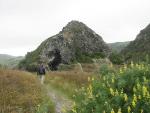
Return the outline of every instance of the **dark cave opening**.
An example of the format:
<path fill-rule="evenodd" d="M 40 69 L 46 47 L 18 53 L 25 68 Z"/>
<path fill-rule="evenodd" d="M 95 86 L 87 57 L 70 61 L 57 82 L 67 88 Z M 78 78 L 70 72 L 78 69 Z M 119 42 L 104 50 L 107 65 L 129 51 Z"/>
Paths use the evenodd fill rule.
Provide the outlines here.
<path fill-rule="evenodd" d="M 50 69 L 50 70 L 54 71 L 58 70 L 58 67 L 62 60 L 60 52 L 58 49 L 56 49 L 52 51 L 53 57 L 54 57 L 53 60 L 48 63 L 48 65 Z"/>

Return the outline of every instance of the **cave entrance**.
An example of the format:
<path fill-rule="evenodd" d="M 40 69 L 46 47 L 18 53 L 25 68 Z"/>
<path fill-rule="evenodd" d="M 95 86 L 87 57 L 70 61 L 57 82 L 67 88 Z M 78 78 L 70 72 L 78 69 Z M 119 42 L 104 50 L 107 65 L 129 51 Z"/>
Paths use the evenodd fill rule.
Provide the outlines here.
<path fill-rule="evenodd" d="M 51 70 L 54 71 L 58 70 L 58 67 L 62 60 L 60 52 L 58 49 L 56 49 L 51 52 L 52 57 L 51 61 L 49 61 L 48 65 Z"/>

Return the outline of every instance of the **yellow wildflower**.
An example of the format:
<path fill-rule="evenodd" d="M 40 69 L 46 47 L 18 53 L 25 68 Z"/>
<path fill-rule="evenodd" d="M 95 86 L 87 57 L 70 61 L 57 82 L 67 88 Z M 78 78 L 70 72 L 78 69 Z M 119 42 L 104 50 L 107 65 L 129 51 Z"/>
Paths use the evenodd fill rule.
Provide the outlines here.
<path fill-rule="evenodd" d="M 147 89 L 144 85 L 142 88 L 143 93 L 143 97 L 145 97 L 147 93 Z"/>
<path fill-rule="evenodd" d="M 103 113 L 106 113 L 104 109 Z"/>
<path fill-rule="evenodd" d="M 114 83 L 114 78 L 112 78 L 112 83 Z"/>
<path fill-rule="evenodd" d="M 131 107 L 129 105 L 128 107 L 128 113 L 132 112 L 131 111 Z"/>
<path fill-rule="evenodd" d="M 143 110 L 144 109 L 141 109 L 141 113 L 144 113 Z"/>
<path fill-rule="evenodd" d="M 119 108 L 117 113 L 122 113 L 121 110 L 121 108 Z"/>
<path fill-rule="evenodd" d="M 137 102 L 137 97 L 134 93 L 133 100 L 133 101 Z"/>
<path fill-rule="evenodd" d="M 116 88 L 115 95 L 118 95 L 119 93 L 117 89 Z"/>
<path fill-rule="evenodd" d="M 133 92 L 135 93 L 137 91 L 135 87 L 133 87 Z"/>
<path fill-rule="evenodd" d="M 114 97 L 114 92 L 112 88 L 110 88 L 110 92 L 112 96 L 113 95 Z"/>
<path fill-rule="evenodd" d="M 141 99 L 141 95 L 138 95 L 138 99 Z"/>
<path fill-rule="evenodd" d="M 128 99 L 127 94 L 124 94 L 124 100 L 127 101 Z"/>
<path fill-rule="evenodd" d="M 112 108 L 111 113 L 115 113 L 113 109 Z"/>
<path fill-rule="evenodd" d="M 135 101 L 132 101 L 132 106 L 135 107 L 136 105 Z"/>
<path fill-rule="evenodd" d="M 92 77 L 92 81 L 94 81 L 94 77 Z"/>

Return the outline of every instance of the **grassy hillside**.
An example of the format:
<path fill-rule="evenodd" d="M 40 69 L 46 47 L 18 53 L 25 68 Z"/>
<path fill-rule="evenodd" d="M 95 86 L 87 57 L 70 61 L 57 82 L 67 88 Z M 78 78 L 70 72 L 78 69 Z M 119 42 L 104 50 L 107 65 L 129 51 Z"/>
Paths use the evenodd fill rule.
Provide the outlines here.
<path fill-rule="evenodd" d="M 122 51 L 120 50 L 122 50 L 131 42 L 129 41 L 125 41 L 127 42 L 122 42 L 108 43 L 108 44 L 112 50 L 113 52 L 117 52 L 118 53 Z"/>
<path fill-rule="evenodd" d="M 10 58 L 11 59 L 16 57 L 10 55 L 4 54 L 0 54 L 0 64 L 7 64 L 7 62 Z"/>
<path fill-rule="evenodd" d="M 16 67 L 18 64 L 24 57 L 20 56 L 17 57 L 9 55 L 4 54 L 0 54 L 0 64 L 3 65 L 8 66 L 6 67 L 12 68 Z"/>

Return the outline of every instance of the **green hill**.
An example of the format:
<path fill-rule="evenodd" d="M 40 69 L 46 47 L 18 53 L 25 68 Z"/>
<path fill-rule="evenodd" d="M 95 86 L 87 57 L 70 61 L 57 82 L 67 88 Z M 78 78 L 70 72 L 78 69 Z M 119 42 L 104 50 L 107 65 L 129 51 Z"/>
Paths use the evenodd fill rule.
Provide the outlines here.
<path fill-rule="evenodd" d="M 112 50 L 113 52 L 117 52 L 117 53 L 121 52 L 121 50 L 125 48 L 130 42 L 131 41 L 125 41 L 127 42 L 122 42 L 108 43 L 108 44 Z"/>
<path fill-rule="evenodd" d="M 6 66 L 10 68 L 13 68 L 17 66 L 20 61 L 24 58 L 23 56 L 19 56 L 17 57 L 5 54 L 0 54 L 0 64 Z"/>
<path fill-rule="evenodd" d="M 150 59 L 150 23 L 145 29 L 141 30 L 139 34 L 137 36 L 135 40 L 133 41 L 126 47 L 121 51 L 121 54 L 124 55 L 125 60 L 128 61 L 132 61 L 130 60 L 138 62 L 141 61 L 146 61 Z"/>

